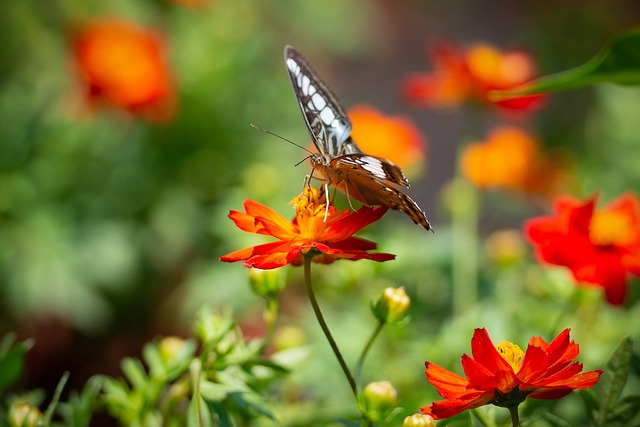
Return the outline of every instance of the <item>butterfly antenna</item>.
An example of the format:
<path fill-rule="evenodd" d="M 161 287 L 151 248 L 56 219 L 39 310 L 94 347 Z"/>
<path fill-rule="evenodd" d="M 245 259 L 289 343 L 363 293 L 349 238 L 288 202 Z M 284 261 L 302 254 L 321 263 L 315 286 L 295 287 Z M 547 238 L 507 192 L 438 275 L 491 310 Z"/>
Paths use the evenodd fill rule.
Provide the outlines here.
<path fill-rule="evenodd" d="M 294 167 L 296 167 L 303 163 L 312 156 L 310 155 L 308 156 L 307 156 L 294 165 Z"/>
<path fill-rule="evenodd" d="M 310 150 L 292 141 L 272 132 L 255 125 L 252 123 L 250 123 L 251 127 L 276 137 L 293 145 L 311 154 L 313 154 L 314 153 Z M 302 163 L 305 160 L 309 158 L 307 157 L 300 162 L 298 164 Z"/>

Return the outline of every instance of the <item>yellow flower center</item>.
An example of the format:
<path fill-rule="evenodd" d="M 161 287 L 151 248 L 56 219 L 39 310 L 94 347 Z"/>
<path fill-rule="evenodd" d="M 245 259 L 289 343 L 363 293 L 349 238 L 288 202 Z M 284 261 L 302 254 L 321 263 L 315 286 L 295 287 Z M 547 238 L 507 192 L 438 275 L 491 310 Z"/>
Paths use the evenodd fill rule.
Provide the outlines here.
<path fill-rule="evenodd" d="M 513 369 L 514 373 L 518 373 L 521 366 L 524 354 L 521 348 L 517 345 L 507 341 L 503 341 L 497 345 L 496 348 L 499 353 L 503 358 Z"/>
<path fill-rule="evenodd" d="M 301 194 L 295 197 L 290 203 L 294 205 L 298 218 L 303 217 L 314 217 L 323 216 L 324 218 L 326 207 L 326 201 L 324 187 L 318 188 L 306 186 Z"/>
<path fill-rule="evenodd" d="M 624 246 L 630 244 L 633 238 L 632 234 L 629 232 L 632 227 L 629 217 L 620 212 L 614 211 L 601 211 L 594 214 L 591 221 L 589 233 L 592 242 L 597 245 L 617 245 Z"/>
<path fill-rule="evenodd" d="M 293 204 L 296 211 L 297 222 L 300 235 L 312 240 L 318 240 L 321 234 L 329 223 L 331 217 L 335 212 L 335 208 L 332 206 L 327 207 L 324 187 L 318 188 L 307 186 L 300 195 L 294 198 L 290 203 Z"/>

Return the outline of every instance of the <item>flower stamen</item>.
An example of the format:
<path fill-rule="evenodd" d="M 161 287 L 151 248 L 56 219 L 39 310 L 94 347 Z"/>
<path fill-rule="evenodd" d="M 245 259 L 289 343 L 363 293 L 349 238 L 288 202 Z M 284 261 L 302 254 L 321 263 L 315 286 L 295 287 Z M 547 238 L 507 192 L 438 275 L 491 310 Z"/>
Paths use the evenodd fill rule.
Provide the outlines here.
<path fill-rule="evenodd" d="M 513 369 L 514 373 L 518 373 L 520 369 L 522 362 L 524 354 L 521 348 L 517 345 L 513 343 L 507 341 L 503 341 L 497 345 L 496 348 L 498 352 L 502 357 Z"/>
<path fill-rule="evenodd" d="M 604 246 L 614 245 L 623 246 L 630 244 L 633 239 L 633 235 L 628 231 L 633 228 L 629 217 L 617 211 L 601 211 L 595 213 L 592 218 L 589 231 L 589 236 L 594 244 Z"/>

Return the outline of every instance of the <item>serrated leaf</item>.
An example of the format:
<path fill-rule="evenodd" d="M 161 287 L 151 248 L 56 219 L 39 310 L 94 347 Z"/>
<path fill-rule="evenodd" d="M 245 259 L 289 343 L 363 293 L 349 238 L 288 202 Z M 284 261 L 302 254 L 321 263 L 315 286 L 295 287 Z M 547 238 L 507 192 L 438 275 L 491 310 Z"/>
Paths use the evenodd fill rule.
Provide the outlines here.
<path fill-rule="evenodd" d="M 229 414 L 227 410 L 222 405 L 217 402 L 208 402 L 209 408 L 216 414 L 217 420 L 217 427 L 233 427 L 233 423 Z"/>
<path fill-rule="evenodd" d="M 102 386 L 102 378 L 97 375 L 89 379 L 80 393 L 72 391 L 67 402 L 63 402 L 58 405 L 57 412 L 63 418 L 65 427 L 84 427 L 89 426 L 93 412 L 97 403 L 97 397 Z"/>
<path fill-rule="evenodd" d="M 609 413 L 614 410 L 626 382 L 629 371 L 632 351 L 632 343 L 630 337 L 625 337 L 616 348 L 606 364 L 603 372 L 598 383 L 593 389 L 596 394 L 600 396 L 599 403 L 599 408 L 596 419 L 596 425 L 603 427 L 607 425 L 607 418 Z"/>
<path fill-rule="evenodd" d="M 261 397 L 257 394 L 252 392 L 233 392 L 228 397 L 244 411 L 253 415 L 257 414 L 265 416 L 271 420 L 275 420 L 275 416 L 273 414 L 264 404 Z"/>
<path fill-rule="evenodd" d="M 121 366 L 122 370 L 125 375 L 127 379 L 131 384 L 133 389 L 140 389 L 144 387 L 148 380 L 144 367 L 140 361 L 136 359 L 129 358 L 125 358 L 122 362 Z"/>
<path fill-rule="evenodd" d="M 628 395 L 623 398 L 616 406 L 614 410 L 610 412 L 607 418 L 607 426 L 614 422 L 622 425 L 627 425 L 630 420 L 640 412 L 640 395 Z"/>
<path fill-rule="evenodd" d="M 497 91 L 491 94 L 492 98 L 498 99 L 511 97 L 515 95 L 555 92 L 579 88 L 599 83 L 612 83 L 624 85 L 640 85 L 640 27 L 620 34 L 610 39 L 595 56 L 582 65 L 566 71 L 545 76 L 519 87 L 503 91 Z"/>

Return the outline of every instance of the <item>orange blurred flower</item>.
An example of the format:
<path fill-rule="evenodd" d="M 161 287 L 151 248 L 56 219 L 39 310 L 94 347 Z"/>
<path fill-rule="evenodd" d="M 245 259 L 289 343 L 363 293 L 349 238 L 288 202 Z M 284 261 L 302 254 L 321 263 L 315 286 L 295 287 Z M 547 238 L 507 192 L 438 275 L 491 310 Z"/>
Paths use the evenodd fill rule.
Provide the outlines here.
<path fill-rule="evenodd" d="M 594 386 L 599 380 L 602 370 L 597 370 L 581 373 L 583 365 L 573 360 L 579 355 L 579 346 L 569 338 L 569 328 L 562 331 L 551 343 L 547 343 L 540 337 L 532 337 L 524 353 L 517 345 L 506 341 L 494 346 L 486 330 L 484 328 L 475 330 L 471 343 L 473 357 L 463 354 L 462 363 L 466 379 L 433 363 L 426 361 L 426 374 L 428 380 L 446 400 L 435 402 L 421 408 L 423 414 L 439 419 L 449 418 L 465 410 L 491 404 L 516 410 L 517 406 L 527 398 L 544 399 L 557 399 L 565 396 L 575 389 L 585 389 Z"/>
<path fill-rule="evenodd" d="M 595 197 L 582 201 L 569 197 L 557 198 L 554 207 L 554 215 L 531 219 L 525 225 L 525 233 L 536 250 L 536 256 L 541 262 L 568 267 L 577 281 L 595 284 L 604 287 L 607 302 L 616 305 L 622 305 L 627 295 L 627 280 L 630 275 L 640 275 L 640 202 L 636 196 L 630 193 L 623 195 L 601 210 L 595 210 Z"/>
<path fill-rule="evenodd" d="M 245 266 L 263 269 L 272 269 L 289 264 L 300 265 L 302 256 L 311 253 L 315 262 L 330 263 L 337 259 L 368 259 L 380 262 L 394 259 L 395 255 L 384 253 L 373 253 L 367 252 L 376 248 L 376 243 L 352 236 L 359 230 L 381 218 L 388 209 L 385 205 L 374 208 L 364 206 L 355 211 L 347 210 L 337 212 L 333 205 L 326 206 L 324 189 L 305 187 L 302 194 L 292 200 L 297 214 L 292 223 L 268 207 L 248 199 L 244 204 L 245 212 L 231 211 L 229 216 L 240 229 L 248 232 L 276 237 L 279 241 L 255 246 L 230 253 L 221 257 L 220 261 L 228 262 L 243 261 Z"/>
<path fill-rule="evenodd" d="M 168 119 L 175 113 L 175 98 L 173 80 L 165 58 L 164 46 L 157 34 L 152 31 L 144 29 L 127 22 L 115 20 L 106 20 L 89 23 L 74 34 L 73 41 L 74 59 L 81 78 L 88 87 L 89 100 L 101 98 L 115 106 L 143 116 L 154 121 L 163 121 Z"/>
<path fill-rule="evenodd" d="M 403 169 L 409 169 L 420 166 L 424 160 L 426 146 L 426 142 L 418 128 L 407 118 L 400 116 L 386 116 L 374 108 L 367 105 L 357 105 L 348 109 L 348 113 L 353 125 L 352 136 L 362 150 L 369 155 L 383 158 L 389 160 Z"/>
<path fill-rule="evenodd" d="M 403 93 L 408 100 L 428 106 L 443 107 L 456 107 L 465 102 L 470 102 L 497 107 L 508 110 L 529 110 L 539 105 L 542 95 L 525 95 L 496 101 L 489 99 L 489 93 L 494 90 L 511 88 L 525 83 L 535 76 L 535 65 L 532 56 L 520 50 L 500 51 L 496 47 L 483 43 L 477 44 L 465 49 L 460 49 L 446 41 L 430 45 L 429 54 L 433 67 L 432 73 L 415 73 L 407 77 L 403 83 Z"/>
<path fill-rule="evenodd" d="M 568 179 L 566 172 L 567 164 L 553 153 L 543 152 L 538 141 L 526 132 L 516 127 L 502 126 L 494 129 L 483 142 L 472 143 L 465 148 L 461 156 L 460 165 L 463 175 L 472 183 L 480 188 L 502 187 L 502 188 L 521 191 L 527 194 L 535 194 L 547 196 L 551 196 L 559 192 Z"/>

